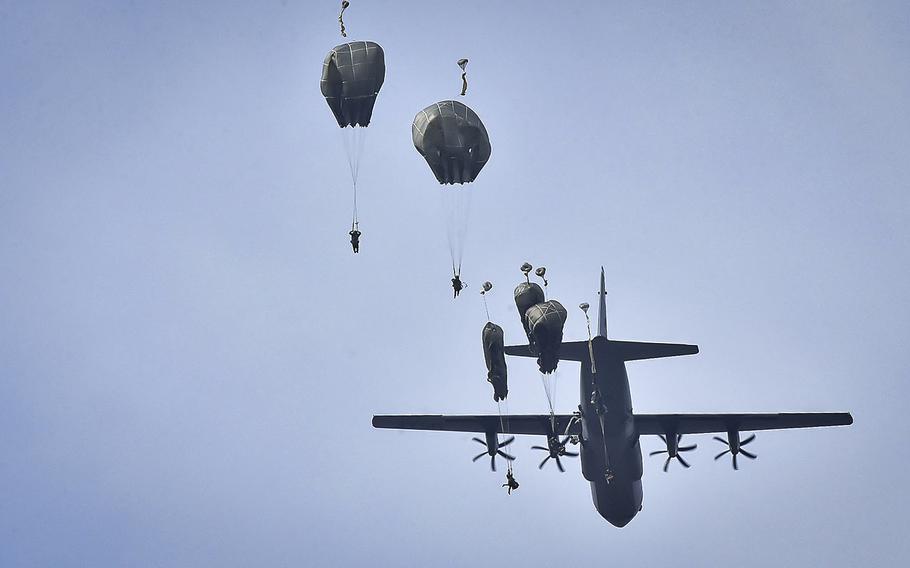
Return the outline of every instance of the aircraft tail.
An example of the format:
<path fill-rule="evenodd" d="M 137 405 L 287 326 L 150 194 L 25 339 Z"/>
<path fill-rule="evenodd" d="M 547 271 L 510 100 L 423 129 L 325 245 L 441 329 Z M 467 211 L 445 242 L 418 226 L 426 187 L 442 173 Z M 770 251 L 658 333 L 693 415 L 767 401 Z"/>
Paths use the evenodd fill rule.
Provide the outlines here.
<path fill-rule="evenodd" d="M 599 304 L 599 314 L 598 331 L 597 335 L 606 338 L 607 336 L 607 326 L 606 303 L 605 276 L 603 267 L 602 267 L 600 279 Z"/>

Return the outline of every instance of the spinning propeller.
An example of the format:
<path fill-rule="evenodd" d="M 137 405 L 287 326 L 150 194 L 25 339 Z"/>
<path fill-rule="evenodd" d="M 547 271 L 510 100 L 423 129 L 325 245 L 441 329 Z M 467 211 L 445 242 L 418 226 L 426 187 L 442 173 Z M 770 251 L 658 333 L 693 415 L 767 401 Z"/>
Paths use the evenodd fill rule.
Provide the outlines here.
<path fill-rule="evenodd" d="M 494 433 L 492 441 L 492 444 L 486 441 L 476 437 L 472 438 L 475 442 L 482 444 L 486 447 L 485 451 L 480 453 L 471 460 L 475 462 L 485 455 L 490 455 L 491 459 L 490 466 L 492 471 L 496 471 L 495 459 L 497 455 L 501 456 L 509 461 L 514 461 L 515 457 L 501 450 L 501 448 L 510 445 L 515 439 L 513 436 L 498 444 Z M 490 438 L 488 435 L 488 441 Z"/>
<path fill-rule="evenodd" d="M 757 456 L 743 449 L 742 446 L 749 444 L 756 438 L 755 433 L 744 440 L 740 441 L 738 431 L 728 432 L 728 441 L 716 436 L 715 435 L 714 439 L 725 444 L 728 448 L 715 456 L 716 461 L 725 454 L 732 453 L 732 465 L 734 470 L 738 470 L 737 455 L 741 454 L 750 459 L 756 460 Z"/>
<path fill-rule="evenodd" d="M 565 469 L 560 460 L 560 457 L 577 457 L 579 454 L 575 452 L 570 452 L 566 450 L 566 444 L 573 440 L 573 436 L 566 436 L 561 442 L 558 436 L 552 434 L 547 436 L 548 447 L 536 446 L 532 446 L 531 449 L 547 451 L 548 454 L 539 465 L 539 469 L 542 469 L 546 462 L 552 458 L 554 459 L 560 472 L 565 472 Z"/>
<path fill-rule="evenodd" d="M 662 470 L 667 473 L 670 460 L 675 458 L 686 468 L 691 467 L 679 454 L 679 452 L 684 452 L 693 450 L 697 448 L 697 444 L 680 447 L 678 443 L 682 440 L 682 435 L 670 435 L 667 437 L 659 435 L 666 445 L 666 450 L 662 450 L 650 452 L 650 456 L 666 453 L 668 454 Z"/>

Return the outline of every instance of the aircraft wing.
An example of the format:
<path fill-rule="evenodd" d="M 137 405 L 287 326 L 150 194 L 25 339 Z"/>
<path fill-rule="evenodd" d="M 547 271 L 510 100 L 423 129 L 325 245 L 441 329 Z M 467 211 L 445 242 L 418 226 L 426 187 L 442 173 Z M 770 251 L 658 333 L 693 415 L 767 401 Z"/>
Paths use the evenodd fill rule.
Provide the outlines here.
<path fill-rule="evenodd" d="M 416 430 L 465 432 L 478 433 L 494 432 L 510 434 L 548 435 L 551 417 L 547 415 L 511 415 L 503 418 L 501 426 L 499 415 L 373 415 L 372 426 L 378 428 Z M 563 435 L 566 431 L 566 427 L 572 422 L 568 435 L 580 435 L 581 425 L 576 421 L 572 421 L 573 415 L 569 414 L 555 415 L 556 433 Z"/>
<path fill-rule="evenodd" d="M 719 433 L 726 433 L 730 431 L 753 431 L 849 425 L 854 422 L 851 413 L 783 413 L 771 414 L 749 413 L 747 414 L 643 414 L 635 415 L 635 423 L 640 435 Z"/>

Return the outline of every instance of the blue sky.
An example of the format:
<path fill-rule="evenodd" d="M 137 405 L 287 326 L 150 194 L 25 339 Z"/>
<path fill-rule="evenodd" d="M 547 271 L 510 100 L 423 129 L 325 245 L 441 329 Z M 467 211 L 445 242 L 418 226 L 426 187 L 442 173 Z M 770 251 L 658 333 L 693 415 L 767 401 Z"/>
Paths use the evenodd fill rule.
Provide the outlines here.
<path fill-rule="evenodd" d="M 374 39 L 386 49 L 387 76 L 369 128 L 361 171 L 362 254 L 352 256 L 346 234 L 351 210 L 343 143 L 317 85 L 325 52 L 339 42 L 336 2 L 0 2 L 0 432 L 0 564 L 5 566 L 494 565 L 586 562 L 767 565 L 898 565 L 906 556 L 907 379 L 910 146 L 909 8 L 903 3 L 607 3 L 354 2 L 345 17 L 350 39 Z M 550 294 L 571 308 L 566 337 L 586 336 L 578 302 L 594 302 L 599 266 L 606 268 L 612 337 L 698 343 L 699 356 L 628 365 L 637 411 L 853 411 L 852 428 L 761 433 L 750 448 L 760 456 L 736 472 L 712 459 L 717 443 L 701 435 L 689 469 L 662 474 L 658 457 L 646 462 L 643 512 L 618 531 L 596 515 L 577 463 L 540 472 L 530 437 L 515 442 L 520 492 L 506 497 L 467 435 L 376 431 L 369 426 L 373 412 L 495 413 L 479 343 L 484 314 L 478 284 L 493 280 L 490 310 L 512 343 L 522 338 L 510 291 L 523 261 L 548 267 Z M 409 140 L 415 112 L 460 92 L 460 57 L 470 57 L 468 104 L 483 118 L 493 143 L 492 158 L 475 183 L 463 273 L 470 288 L 453 302 L 438 185 Z M 510 410 L 544 413 L 547 403 L 532 361 L 510 361 Z M 570 363 L 560 367 L 556 407 L 567 412 L 577 404 L 577 369 Z M 644 439 L 643 451 L 659 449 L 660 441 Z"/>

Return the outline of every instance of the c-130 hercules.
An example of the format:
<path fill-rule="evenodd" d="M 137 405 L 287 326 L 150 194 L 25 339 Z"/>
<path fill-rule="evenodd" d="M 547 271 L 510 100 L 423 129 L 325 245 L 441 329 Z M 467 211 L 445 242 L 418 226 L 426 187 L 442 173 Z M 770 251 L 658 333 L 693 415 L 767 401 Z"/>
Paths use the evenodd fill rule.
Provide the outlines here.
<path fill-rule="evenodd" d="M 565 415 L 511 415 L 505 423 L 496 415 L 375 415 L 372 421 L 374 427 L 381 428 L 485 433 L 488 454 L 495 457 L 499 447 L 498 434 L 543 435 L 547 437 L 549 453 L 563 470 L 557 456 L 566 455 L 565 446 L 569 441 L 579 441 L 583 477 L 590 482 L 594 505 L 599 514 L 614 526 L 622 527 L 629 523 L 642 508 L 642 459 L 639 437 L 643 435 L 659 435 L 667 444 L 667 453 L 665 468 L 673 457 L 688 467 L 678 452 L 693 448 L 679 447 L 682 434 L 723 433 L 727 440 L 715 437 L 728 446 L 716 459 L 730 452 L 735 469 L 739 453 L 754 460 L 754 455 L 741 448 L 755 437 L 740 440 L 741 431 L 768 430 L 850 425 L 854 418 L 848 413 L 713 414 L 633 414 L 625 361 L 697 354 L 699 348 L 695 345 L 620 341 L 609 339 L 607 333 L 605 282 L 601 269 L 598 332 L 589 345 L 588 341 L 562 342 L 559 352 L 559 359 L 580 362 L 580 405 L 577 413 Z M 528 345 L 506 347 L 506 355 L 536 357 Z M 561 443 L 558 434 L 566 435 Z"/>

